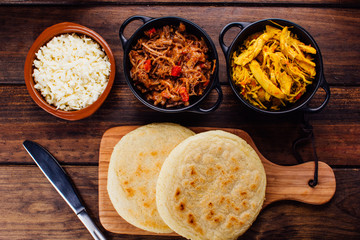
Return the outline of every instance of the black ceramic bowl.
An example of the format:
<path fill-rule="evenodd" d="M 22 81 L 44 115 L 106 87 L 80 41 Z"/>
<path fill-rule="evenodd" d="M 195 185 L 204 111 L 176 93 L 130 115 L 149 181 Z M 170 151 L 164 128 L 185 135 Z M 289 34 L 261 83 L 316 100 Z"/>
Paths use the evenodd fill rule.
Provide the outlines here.
<path fill-rule="evenodd" d="M 312 36 L 304 29 L 300 26 L 287 20 L 279 19 L 265 19 L 253 23 L 243 22 L 236 22 L 230 23 L 223 28 L 219 36 L 219 41 L 226 58 L 227 72 L 229 82 L 233 91 L 243 104 L 252 109 L 258 112 L 272 115 L 289 113 L 298 110 L 302 110 L 308 112 L 317 112 L 324 108 L 330 97 L 330 90 L 323 74 L 323 68 L 322 57 L 318 46 Z M 314 57 L 314 61 L 316 65 L 316 75 L 312 84 L 308 85 L 305 93 L 299 100 L 292 104 L 282 108 L 279 110 L 267 110 L 261 109 L 253 105 L 241 96 L 239 89 L 234 83 L 231 76 L 231 57 L 233 54 L 251 34 L 264 31 L 267 24 L 275 27 L 279 27 L 276 24 L 283 26 L 289 26 L 292 33 L 296 34 L 300 41 L 304 42 L 306 45 L 310 45 L 315 48 L 317 52 Z M 322 87 L 326 93 L 325 99 L 320 106 L 313 108 L 309 107 L 308 104 L 311 99 L 317 91 L 319 87 Z M 229 47 L 224 44 L 224 36 L 228 30 L 233 27 L 239 27 L 241 30 L 235 38 Z"/>
<path fill-rule="evenodd" d="M 222 100 L 222 91 L 219 83 L 218 76 L 219 61 L 215 46 L 211 39 L 203 29 L 188 20 L 177 17 L 172 17 L 152 18 L 144 16 L 133 16 L 124 21 L 124 22 L 121 26 L 119 32 L 120 39 L 124 50 L 124 55 L 123 64 L 126 81 L 134 95 L 145 105 L 155 110 L 168 113 L 185 112 L 208 113 L 213 111 L 218 108 Z M 179 26 L 180 22 L 186 26 L 186 32 L 194 35 L 200 38 L 203 38 L 209 49 L 208 55 L 210 60 L 216 60 L 215 70 L 210 80 L 209 84 L 201 96 L 193 97 L 190 98 L 190 104 L 187 106 L 168 108 L 160 106 L 156 106 L 151 102 L 147 101 L 142 93 L 136 88 L 130 75 L 130 71 L 132 66 L 129 60 L 129 53 L 140 38 L 144 37 L 144 32 L 153 28 L 157 29 L 167 25 Z M 207 109 L 203 108 L 199 105 L 214 88 L 218 94 L 218 98 L 213 106 Z M 137 29 L 129 39 L 126 39 L 124 35 L 124 31 L 127 25 L 134 20 L 141 20 L 144 24 Z"/>

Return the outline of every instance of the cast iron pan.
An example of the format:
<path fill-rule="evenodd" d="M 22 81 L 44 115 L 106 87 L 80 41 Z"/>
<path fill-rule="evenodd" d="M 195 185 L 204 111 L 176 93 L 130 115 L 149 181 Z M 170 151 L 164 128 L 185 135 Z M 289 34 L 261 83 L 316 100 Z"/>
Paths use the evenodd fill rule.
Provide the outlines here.
<path fill-rule="evenodd" d="M 152 18 L 144 16 L 133 16 L 124 21 L 124 22 L 121 26 L 119 32 L 120 39 L 124 50 L 124 55 L 123 64 L 126 81 L 134 95 L 145 105 L 152 109 L 162 112 L 169 113 L 185 112 L 208 113 L 217 109 L 221 102 L 223 96 L 218 77 L 219 60 L 215 46 L 211 39 L 203 29 L 190 21 L 179 17 L 172 17 Z M 211 60 L 216 59 L 216 65 L 214 73 L 211 77 L 209 85 L 202 96 L 191 98 L 189 106 L 185 106 L 171 108 L 167 108 L 160 106 L 156 106 L 152 103 L 146 100 L 144 96 L 134 85 L 133 81 L 130 76 L 131 64 L 128 55 L 132 48 L 140 38 L 144 36 L 144 32 L 153 28 L 157 29 L 167 25 L 179 26 L 181 21 L 186 27 L 186 32 L 190 33 L 200 38 L 203 38 L 209 49 L 208 55 Z M 214 105 L 207 109 L 200 107 L 201 103 L 214 88 L 218 94 L 218 98 Z M 126 26 L 134 20 L 141 20 L 144 24 L 136 30 L 132 36 L 128 39 L 125 38 L 124 33 Z"/>
<path fill-rule="evenodd" d="M 324 108 L 328 102 L 330 97 L 330 89 L 323 75 L 323 66 L 321 53 L 319 48 L 312 36 L 304 29 L 300 26 L 287 20 L 279 19 L 265 19 L 253 23 L 245 22 L 232 22 L 225 26 L 220 33 L 219 38 L 220 44 L 226 58 L 228 80 L 233 91 L 243 104 L 252 109 L 258 112 L 267 114 L 276 115 L 285 114 L 299 110 L 306 112 L 317 112 Z M 267 110 L 261 109 L 251 104 L 244 99 L 239 92 L 239 88 L 234 84 L 231 75 L 231 57 L 233 54 L 243 43 L 249 35 L 265 30 L 265 25 L 270 25 L 276 27 L 280 27 L 276 24 L 283 26 L 289 26 L 292 33 L 296 34 L 300 41 L 304 42 L 306 45 L 310 45 L 315 48 L 317 52 L 314 57 L 314 61 L 316 65 L 316 75 L 313 83 L 308 86 L 306 92 L 298 101 L 279 110 Z M 317 91 L 319 87 L 323 88 L 326 94 L 324 101 L 322 102 L 320 106 L 313 108 L 308 105 L 309 102 Z M 241 30 L 232 42 L 229 47 L 224 44 L 224 36 L 228 30 L 233 27 L 239 27 Z"/>

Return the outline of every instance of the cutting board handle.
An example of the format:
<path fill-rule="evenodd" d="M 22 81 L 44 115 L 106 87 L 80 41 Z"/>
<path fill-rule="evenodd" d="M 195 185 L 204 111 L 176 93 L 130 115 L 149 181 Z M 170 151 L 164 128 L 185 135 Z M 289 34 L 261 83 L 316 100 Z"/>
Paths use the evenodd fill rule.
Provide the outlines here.
<path fill-rule="evenodd" d="M 293 166 L 283 166 L 277 165 L 267 160 L 263 161 L 267 177 L 266 200 L 265 198 L 264 206 L 276 201 L 285 200 L 293 200 L 305 203 L 318 205 L 323 204 L 329 201 L 335 193 L 336 187 L 336 182 L 334 172 L 330 166 L 323 162 L 319 162 L 318 183 L 314 188 L 309 185 L 309 181 L 313 179 L 315 164 L 314 162 L 308 162 Z"/>

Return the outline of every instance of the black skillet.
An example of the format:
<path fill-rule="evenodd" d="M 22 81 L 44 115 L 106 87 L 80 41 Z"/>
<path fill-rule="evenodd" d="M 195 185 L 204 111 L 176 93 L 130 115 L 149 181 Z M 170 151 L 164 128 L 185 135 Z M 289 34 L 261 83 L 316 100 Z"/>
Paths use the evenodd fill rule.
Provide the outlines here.
<path fill-rule="evenodd" d="M 121 26 L 119 32 L 120 39 L 122 43 L 124 54 L 123 64 L 126 81 L 134 95 L 145 105 L 152 109 L 162 112 L 169 113 L 185 112 L 206 113 L 212 112 L 218 108 L 222 100 L 223 95 L 218 78 L 218 74 L 219 62 L 217 52 L 214 44 L 206 32 L 200 27 L 188 20 L 177 17 L 168 17 L 154 18 L 143 16 L 133 16 L 124 21 L 124 22 Z M 153 28 L 157 29 L 167 25 L 179 26 L 181 21 L 186 27 L 186 32 L 190 33 L 200 38 L 203 38 L 209 49 L 208 55 L 211 60 L 215 59 L 216 61 L 215 71 L 211 77 L 210 82 L 202 96 L 194 97 L 190 98 L 190 102 L 189 106 L 168 108 L 160 106 L 156 106 L 152 103 L 146 100 L 143 94 L 135 87 L 132 79 L 130 76 L 131 64 L 129 60 L 129 53 L 138 40 L 139 39 L 144 36 L 144 32 Z M 205 109 L 200 106 L 202 102 L 213 89 L 217 90 L 218 98 L 214 105 L 209 108 Z M 141 20 L 144 24 L 137 29 L 129 39 L 126 39 L 124 35 L 124 30 L 128 24 L 136 20 Z"/>
<path fill-rule="evenodd" d="M 225 26 L 220 33 L 219 38 L 220 44 L 226 58 L 227 72 L 229 82 L 232 89 L 235 94 L 244 105 L 258 112 L 273 115 L 282 115 L 299 110 L 306 112 L 317 112 L 324 108 L 328 102 L 330 97 L 330 89 L 324 77 L 323 70 L 323 65 L 321 53 L 319 48 L 312 36 L 304 29 L 300 26 L 287 20 L 279 19 L 265 19 L 253 23 L 245 22 L 232 22 Z M 276 27 L 280 27 L 277 25 L 285 26 L 289 26 L 290 31 L 295 34 L 296 34 L 300 41 L 315 48 L 317 52 L 314 57 L 314 61 L 316 65 L 316 75 L 313 83 L 308 86 L 306 92 L 298 101 L 279 110 L 266 110 L 258 108 L 247 101 L 241 95 L 237 86 L 233 82 L 231 75 L 231 57 L 249 36 L 255 33 L 264 31 L 267 24 Z M 322 102 L 320 106 L 313 108 L 308 105 L 310 101 L 317 91 L 319 87 L 323 88 L 326 94 L 324 101 Z M 224 36 L 228 30 L 233 27 L 239 27 L 241 30 L 232 42 L 229 47 L 224 44 Z"/>

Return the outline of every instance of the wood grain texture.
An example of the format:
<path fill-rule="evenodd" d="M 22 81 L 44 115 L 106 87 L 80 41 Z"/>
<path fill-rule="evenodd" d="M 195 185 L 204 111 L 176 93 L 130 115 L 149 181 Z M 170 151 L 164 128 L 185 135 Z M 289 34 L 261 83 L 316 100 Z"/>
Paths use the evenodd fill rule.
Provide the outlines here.
<path fill-rule="evenodd" d="M 39 108 L 31 99 L 27 92 L 25 86 L 0 85 L 0 127 L 0 163 L 29 163 L 33 164 L 21 146 L 22 142 L 26 139 L 37 141 L 50 150 L 61 163 L 72 164 L 98 164 L 98 151 L 101 138 L 104 132 L 111 127 L 122 125 L 142 125 L 153 122 L 173 122 L 190 127 L 220 127 L 239 128 L 249 133 L 257 146 L 266 158 L 277 164 L 286 165 L 292 165 L 297 163 L 292 154 L 291 147 L 293 141 L 301 136 L 301 115 L 296 114 L 281 118 L 268 117 L 248 111 L 238 102 L 228 85 L 223 85 L 224 99 L 220 107 L 214 113 L 203 115 L 190 113 L 172 114 L 166 114 L 153 111 L 142 104 L 133 96 L 127 85 L 114 85 L 112 92 L 102 107 L 92 116 L 86 119 L 74 122 L 70 122 L 56 118 Z M 313 124 L 318 158 L 331 166 L 348 165 L 360 166 L 360 138 L 360 113 L 359 106 L 360 87 L 349 88 L 339 87 L 332 89 L 332 98 L 324 110 L 310 116 L 310 123 Z M 306 142 L 298 148 L 305 161 L 311 161 L 313 157 L 310 142 Z M 322 98 L 316 96 L 315 102 L 319 102 Z M 276 142 L 271 140 L 276 138 Z"/>
<path fill-rule="evenodd" d="M 128 17 L 139 14 L 152 17 L 158 17 L 171 15 L 183 17 L 197 24 L 207 32 L 214 42 L 218 52 L 220 65 L 219 72 L 219 78 L 222 83 L 227 82 L 225 59 L 218 42 L 219 33 L 226 24 L 236 21 L 251 22 L 267 18 L 282 18 L 297 23 L 308 31 L 314 38 L 320 47 L 323 59 L 325 78 L 331 84 L 346 84 L 359 85 L 358 77 L 360 72 L 360 18 L 360 9 L 354 8 L 322 8 L 300 7 L 289 8 L 276 5 L 272 7 L 216 6 L 169 6 L 153 7 L 145 5 L 125 6 L 90 5 L 81 7 L 69 6 L 51 6 L 37 7 L 15 6 L 0 6 L 0 42 L 8 43 L 0 46 L 0 83 L 7 84 L 23 84 L 23 70 L 26 54 L 35 40 L 47 27 L 61 22 L 68 21 L 80 24 L 90 28 L 97 32 L 108 42 L 115 56 L 117 73 L 116 81 L 125 82 L 122 65 L 123 53 L 118 34 L 120 26 Z M 225 37 L 225 42 L 229 45 L 239 30 L 235 28 L 230 30 Z M 141 24 L 137 22 L 129 25 L 125 32 L 128 38 Z"/>
<path fill-rule="evenodd" d="M 310 115 L 310 123 L 314 126 L 315 142 L 319 159 L 333 167 L 337 185 L 335 196 L 331 201 L 323 205 L 316 206 L 290 201 L 280 201 L 266 207 L 242 239 L 360 239 L 360 193 L 359 189 L 360 175 L 360 114 L 359 105 L 360 87 L 359 83 L 360 63 L 360 15 L 359 1 L 347 0 L 312 0 L 308 1 L 266 0 L 254 1 L 185 0 L 176 3 L 170 0 L 149 1 L 145 0 L 98 0 L 82 1 L 62 0 L 58 1 L 44 0 L 23 1 L 19 0 L 5 0 L 0 2 L 0 199 L 0 239 L 91 239 L 90 235 L 70 209 L 48 182 L 21 146 L 24 139 L 35 140 L 47 148 L 63 164 L 75 165 L 64 167 L 72 178 L 96 222 L 99 223 L 98 208 L 98 167 L 100 140 L 107 129 L 121 125 L 141 125 L 153 122 L 168 121 L 191 127 L 225 127 L 242 129 L 249 133 L 260 151 L 268 159 L 277 164 L 292 165 L 297 163 L 291 152 L 291 143 L 301 135 L 301 114 L 295 114 L 281 118 L 273 118 L 250 112 L 237 101 L 227 82 L 225 59 L 218 43 L 218 34 L 226 24 L 235 21 L 245 21 L 249 22 L 272 17 L 284 18 L 303 26 L 314 37 L 320 48 L 323 56 L 325 78 L 330 83 L 332 96 L 329 103 L 322 112 Z M 125 82 L 122 65 L 123 52 L 118 36 L 118 29 L 125 19 L 135 14 L 140 14 L 156 17 L 171 15 L 183 17 L 201 26 L 212 38 L 218 51 L 220 63 L 219 74 L 224 94 L 224 101 L 216 112 L 206 115 L 186 113 L 168 115 L 148 109 L 135 99 Z M 76 122 L 68 122 L 49 115 L 34 104 L 27 93 L 23 78 L 23 69 L 26 55 L 33 42 L 46 27 L 65 21 L 70 21 L 84 25 L 98 32 L 110 45 L 115 55 L 117 72 L 114 86 L 106 102 L 92 117 Z M 109 239 L 184 239 L 180 237 L 117 234 L 105 232 Z M 305 161 L 313 161 L 312 149 L 308 142 L 298 148 Z M 135 22 L 126 29 L 127 38 L 142 24 Z M 224 40 L 228 45 L 237 33 L 237 29 L 231 29 Z M 320 90 L 311 103 L 315 105 L 322 101 L 323 94 Z"/>
<path fill-rule="evenodd" d="M 76 5 L 99 4 L 116 4 L 121 5 L 146 4 L 156 5 L 159 4 L 223 4 L 259 4 L 263 5 L 268 4 L 283 4 L 294 5 L 299 4 L 314 5 L 327 6 L 325 5 L 344 6 L 358 6 L 358 2 L 355 0 L 310 0 L 306 1 L 302 0 L 295 0 L 291 1 L 287 0 L 264 0 L 260 1 L 254 0 L 193 0 L 182 0 L 178 1 L 168 0 L 158 0 L 154 1 L 144 0 L 86 0 L 80 0 L 76 1 L 72 0 L 62 0 L 58 1 L 46 0 L 31 0 L 27 1 L 23 0 L 3 0 L 0 4 L 36 5 Z"/>
<path fill-rule="evenodd" d="M 8 166 L 0 165 L 0 187 L 1 191 L 0 204 L 0 239 L 67 239 L 90 240 L 91 236 L 72 211 L 48 181 L 37 166 Z M 282 201 L 270 205 L 262 211 L 253 225 L 245 235 L 243 239 L 298 239 L 358 239 L 360 235 L 359 223 L 360 219 L 360 207 L 358 185 L 360 178 L 360 171 L 353 169 L 334 169 L 337 182 L 337 190 L 332 200 L 327 204 L 316 206 L 289 201 Z M 95 222 L 99 225 L 98 204 L 98 166 L 62 166 L 69 175 Z M 110 239 L 183 239 L 179 237 L 141 236 L 116 234 L 105 231 L 105 235 Z"/>
<path fill-rule="evenodd" d="M 271 162 L 262 155 L 256 147 L 251 137 L 245 132 L 239 129 L 221 128 L 217 128 L 195 127 L 197 128 L 189 128 L 196 133 L 217 129 L 227 131 L 237 135 L 242 138 L 255 149 L 261 160 L 265 169 L 267 180 L 267 184 L 265 196 L 265 200 L 263 208 L 274 202 L 282 200 L 295 200 L 301 202 L 318 205 L 323 204 L 331 200 L 335 192 L 336 186 L 335 176 L 332 169 L 325 163 L 319 161 L 319 184 L 313 188 L 307 184 L 314 177 L 314 162 L 309 162 L 294 166 L 283 166 L 277 165 Z M 100 146 L 99 161 L 99 214 L 101 223 L 108 231 L 123 234 L 148 235 L 174 235 L 172 234 L 158 234 L 146 231 L 129 224 L 118 215 L 111 202 L 107 192 L 107 183 L 108 169 L 112 152 L 114 147 L 123 136 L 140 126 L 121 126 L 107 130 L 103 135 Z"/>

